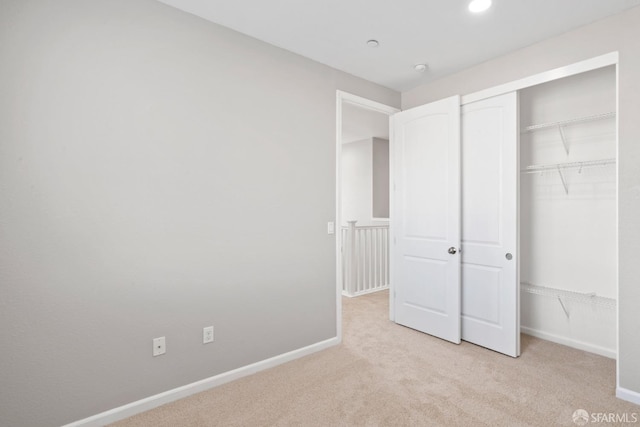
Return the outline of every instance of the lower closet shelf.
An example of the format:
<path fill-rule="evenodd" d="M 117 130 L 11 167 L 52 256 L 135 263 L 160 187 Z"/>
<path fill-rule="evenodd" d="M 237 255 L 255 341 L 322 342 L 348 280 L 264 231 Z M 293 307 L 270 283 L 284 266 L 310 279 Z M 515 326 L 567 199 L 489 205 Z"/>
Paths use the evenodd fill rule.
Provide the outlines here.
<path fill-rule="evenodd" d="M 561 289 L 542 286 L 525 282 L 521 282 L 521 291 L 533 294 L 557 298 L 561 301 L 564 299 L 582 302 L 615 309 L 617 305 L 616 299 L 606 297 L 598 296 L 594 293 L 583 293 Z"/>

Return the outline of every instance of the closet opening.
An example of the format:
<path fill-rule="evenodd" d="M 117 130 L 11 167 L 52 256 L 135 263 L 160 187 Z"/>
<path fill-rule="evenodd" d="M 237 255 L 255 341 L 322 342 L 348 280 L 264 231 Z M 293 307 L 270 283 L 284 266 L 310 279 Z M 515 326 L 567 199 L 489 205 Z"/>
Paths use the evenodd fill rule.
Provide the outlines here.
<path fill-rule="evenodd" d="M 617 358 L 617 278 L 618 264 L 617 239 L 617 53 L 612 53 L 460 97 L 456 95 L 406 110 L 392 116 L 391 281 L 391 321 L 455 343 L 465 341 L 518 358 L 522 333 L 612 358 Z"/>
<path fill-rule="evenodd" d="M 617 348 L 616 300 L 617 296 L 617 190 L 616 65 L 605 67 L 519 90 L 520 120 L 520 266 L 521 332 L 615 359 Z"/>

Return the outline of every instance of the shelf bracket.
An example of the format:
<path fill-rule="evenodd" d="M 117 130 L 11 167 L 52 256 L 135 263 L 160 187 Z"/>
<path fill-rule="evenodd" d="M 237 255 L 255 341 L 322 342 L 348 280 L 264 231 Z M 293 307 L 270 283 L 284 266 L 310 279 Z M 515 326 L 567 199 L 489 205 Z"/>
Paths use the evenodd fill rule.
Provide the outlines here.
<path fill-rule="evenodd" d="M 562 125 L 560 125 L 559 124 L 558 129 L 566 154 L 568 155 L 569 153 L 569 148 L 568 143 L 566 139 Z"/>
<path fill-rule="evenodd" d="M 558 295 L 558 300 L 568 320 L 570 317 L 570 315 L 563 302 L 561 297 L 559 296 Z"/>
<path fill-rule="evenodd" d="M 557 169 L 559 175 L 565 191 L 565 194 L 568 195 L 568 187 L 563 174 L 561 168 L 558 164 Z"/>

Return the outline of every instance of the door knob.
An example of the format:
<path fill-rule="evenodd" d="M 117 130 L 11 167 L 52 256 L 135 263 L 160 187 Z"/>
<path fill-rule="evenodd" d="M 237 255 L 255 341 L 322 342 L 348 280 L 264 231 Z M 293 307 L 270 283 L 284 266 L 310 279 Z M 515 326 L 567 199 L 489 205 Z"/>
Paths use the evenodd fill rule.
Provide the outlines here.
<path fill-rule="evenodd" d="M 453 255 L 457 253 L 457 249 L 455 247 L 451 247 L 448 249 L 448 253 Z"/>
<path fill-rule="evenodd" d="M 511 260 L 513 257 L 511 253 L 506 253 L 505 257 L 507 260 Z"/>

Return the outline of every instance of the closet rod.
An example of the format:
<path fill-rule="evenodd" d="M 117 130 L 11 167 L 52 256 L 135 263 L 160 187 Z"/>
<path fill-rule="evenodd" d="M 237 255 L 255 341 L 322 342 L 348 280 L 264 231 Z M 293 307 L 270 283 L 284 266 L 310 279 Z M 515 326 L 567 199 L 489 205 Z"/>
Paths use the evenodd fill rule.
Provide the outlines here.
<path fill-rule="evenodd" d="M 589 116 L 566 120 L 546 123 L 528 126 L 523 129 L 522 133 L 532 132 L 538 130 L 574 124 L 584 122 L 599 120 L 608 118 L 615 117 L 616 113 L 614 111 L 605 113 Z"/>

